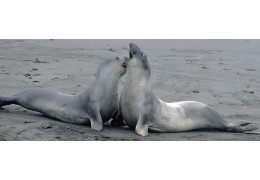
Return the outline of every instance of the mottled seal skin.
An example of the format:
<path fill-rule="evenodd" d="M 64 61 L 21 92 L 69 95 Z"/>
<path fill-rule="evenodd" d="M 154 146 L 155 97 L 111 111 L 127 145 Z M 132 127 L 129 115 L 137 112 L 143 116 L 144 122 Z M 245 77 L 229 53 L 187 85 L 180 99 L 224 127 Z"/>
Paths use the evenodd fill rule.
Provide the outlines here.
<path fill-rule="evenodd" d="M 212 108 L 200 102 L 188 101 L 169 103 L 164 102 L 158 98 L 156 96 L 152 90 L 150 84 L 151 68 L 149 60 L 139 47 L 134 44 L 130 44 L 130 52 L 129 50 L 130 57 L 127 62 L 126 80 L 121 95 L 119 104 L 122 115 L 125 122 L 130 128 L 135 129 L 136 133 L 142 136 L 148 136 L 148 130 L 159 132 L 181 132 L 202 129 L 214 129 L 222 131 L 235 132 L 243 132 L 258 129 L 251 124 L 246 122 L 236 125 L 227 122 Z"/>
<path fill-rule="evenodd" d="M 12 104 L 16 104 L 28 109 L 39 112 L 51 118 L 65 122 L 86 125 L 91 125 L 92 130 L 101 131 L 103 128 L 103 122 L 106 122 L 112 118 L 115 119 L 119 116 L 119 110 L 118 88 L 118 84 L 121 77 L 125 74 L 126 70 L 126 63 L 118 58 L 114 58 L 106 61 L 101 64 L 98 69 L 95 82 L 85 91 L 80 94 L 76 95 L 69 95 L 45 89 L 30 89 L 15 95 L 11 97 L 4 97 L 0 96 L 0 107 Z"/>

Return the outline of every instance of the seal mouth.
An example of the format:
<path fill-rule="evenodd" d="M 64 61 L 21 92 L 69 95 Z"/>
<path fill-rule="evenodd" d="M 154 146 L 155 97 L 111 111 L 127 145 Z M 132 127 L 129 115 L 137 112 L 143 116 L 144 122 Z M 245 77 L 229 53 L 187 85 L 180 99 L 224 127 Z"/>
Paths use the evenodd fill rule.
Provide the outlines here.
<path fill-rule="evenodd" d="M 131 59 L 127 57 L 124 57 L 121 65 L 123 67 L 126 69 L 128 65 L 128 61 Z"/>
<path fill-rule="evenodd" d="M 126 62 L 123 62 L 122 64 L 122 68 L 123 66 L 126 70 L 127 66 Z"/>
<path fill-rule="evenodd" d="M 129 56 L 131 60 L 132 59 L 134 54 L 133 53 L 130 48 L 129 52 Z"/>

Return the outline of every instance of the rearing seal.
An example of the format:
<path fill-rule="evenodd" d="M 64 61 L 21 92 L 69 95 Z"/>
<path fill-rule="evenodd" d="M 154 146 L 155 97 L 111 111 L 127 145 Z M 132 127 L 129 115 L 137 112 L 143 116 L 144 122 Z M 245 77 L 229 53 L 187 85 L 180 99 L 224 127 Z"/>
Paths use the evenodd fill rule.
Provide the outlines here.
<path fill-rule="evenodd" d="M 126 70 L 126 64 L 124 60 L 120 60 L 119 58 L 114 58 L 101 63 L 98 69 L 95 82 L 85 91 L 77 95 L 69 95 L 45 89 L 30 89 L 15 95 L 11 97 L 4 97 L 0 96 L 0 107 L 7 105 L 14 104 L 19 105 L 25 108 L 35 111 L 39 112 L 51 118 L 65 122 L 86 125 L 91 125 L 92 130 L 101 131 L 103 128 L 103 122 L 106 122 L 112 118 L 116 120 L 118 113 L 118 105 L 119 101 L 118 96 L 118 84 L 121 77 L 125 74 Z"/>
<path fill-rule="evenodd" d="M 247 121 L 238 125 L 227 122 L 212 108 L 200 102 L 188 101 L 169 103 L 164 102 L 155 96 L 151 88 L 150 84 L 151 68 L 149 60 L 139 47 L 131 43 L 129 53 L 130 57 L 127 62 L 127 69 L 126 73 L 127 77 L 124 86 L 120 99 L 120 108 L 124 121 L 130 128 L 135 129 L 136 133 L 142 136 L 148 136 L 148 130 L 159 132 L 181 132 L 199 129 L 216 129 L 221 131 L 236 132 L 243 132 L 258 129 Z"/>

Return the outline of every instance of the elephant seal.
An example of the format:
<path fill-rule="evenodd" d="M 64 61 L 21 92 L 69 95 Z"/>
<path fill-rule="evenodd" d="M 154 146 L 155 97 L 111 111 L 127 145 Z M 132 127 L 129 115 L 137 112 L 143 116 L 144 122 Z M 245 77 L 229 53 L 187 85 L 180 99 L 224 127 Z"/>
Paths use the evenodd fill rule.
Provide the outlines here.
<path fill-rule="evenodd" d="M 119 105 L 118 90 L 118 84 L 121 77 L 125 74 L 126 70 L 126 63 L 118 58 L 114 58 L 101 63 L 98 69 L 95 82 L 85 91 L 77 95 L 69 95 L 45 89 L 30 89 L 15 95 L 11 97 L 0 97 L 0 107 L 6 105 L 15 104 L 31 110 L 39 112 L 51 118 L 61 121 L 71 123 L 86 125 L 91 125 L 91 129 L 98 131 L 102 131 L 103 127 L 103 122 L 106 122 L 112 118 L 115 119 L 118 114 Z"/>
<path fill-rule="evenodd" d="M 246 122 L 236 125 L 227 122 L 212 108 L 200 102 L 188 101 L 169 103 L 164 102 L 155 96 L 151 88 L 150 84 L 151 68 L 149 60 L 139 47 L 131 43 L 129 53 L 130 57 L 127 62 L 126 79 L 121 95 L 119 104 L 122 115 L 125 122 L 130 128 L 134 129 L 138 135 L 147 136 L 149 130 L 156 132 L 181 132 L 202 129 L 214 129 L 222 131 L 235 132 L 243 132 L 258 129 L 251 124 Z"/>

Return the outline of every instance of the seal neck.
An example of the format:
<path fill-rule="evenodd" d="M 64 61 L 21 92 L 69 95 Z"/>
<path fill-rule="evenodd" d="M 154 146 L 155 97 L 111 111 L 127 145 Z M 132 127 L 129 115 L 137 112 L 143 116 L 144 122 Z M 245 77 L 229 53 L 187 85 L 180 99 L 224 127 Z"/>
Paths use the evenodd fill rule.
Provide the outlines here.
<path fill-rule="evenodd" d="M 127 85 L 131 85 L 128 87 L 135 88 L 150 89 L 150 71 L 145 71 L 141 69 L 129 69 L 129 71 L 127 71 L 127 76 L 125 84 Z"/>
<path fill-rule="evenodd" d="M 94 83 L 94 91 L 96 92 L 100 92 L 101 95 L 110 94 L 118 93 L 118 84 L 120 79 L 119 75 L 116 75 L 115 73 L 113 74 L 105 76 L 103 74 L 100 78 L 100 76 L 97 76 L 96 81 Z"/>

